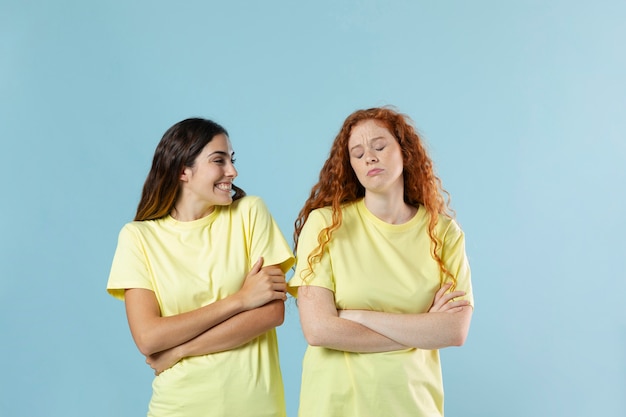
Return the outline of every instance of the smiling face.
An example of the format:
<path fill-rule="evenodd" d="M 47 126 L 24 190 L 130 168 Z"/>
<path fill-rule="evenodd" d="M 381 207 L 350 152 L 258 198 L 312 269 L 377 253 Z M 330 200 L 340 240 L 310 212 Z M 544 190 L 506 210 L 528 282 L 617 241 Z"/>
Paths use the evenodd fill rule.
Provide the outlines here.
<path fill-rule="evenodd" d="M 181 185 L 181 192 L 179 200 L 184 200 L 185 204 L 190 204 L 195 207 L 202 207 L 209 209 L 217 205 L 228 205 L 232 203 L 232 182 L 237 175 L 237 171 L 234 166 L 234 153 L 228 137 L 224 134 L 218 134 L 205 146 L 195 159 L 193 166 L 185 167 L 180 177 Z"/>
<path fill-rule="evenodd" d="M 399 143 L 389 130 L 376 122 L 375 120 L 369 119 L 361 122 L 353 127 L 348 142 L 348 149 L 350 157 L 350 163 L 359 181 L 368 193 L 384 194 L 399 191 L 401 196 L 404 188 L 403 177 L 403 157 Z"/>

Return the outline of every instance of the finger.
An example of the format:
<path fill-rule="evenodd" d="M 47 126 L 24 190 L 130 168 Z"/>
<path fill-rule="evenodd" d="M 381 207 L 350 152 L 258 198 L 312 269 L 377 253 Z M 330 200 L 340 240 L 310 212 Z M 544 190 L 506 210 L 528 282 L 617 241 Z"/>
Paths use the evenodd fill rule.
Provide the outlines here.
<path fill-rule="evenodd" d="M 286 283 L 284 275 L 279 275 L 281 276 L 271 276 L 270 279 L 272 283 L 275 283 L 282 284 Z"/>
<path fill-rule="evenodd" d="M 460 306 L 465 306 L 469 305 L 469 301 L 465 300 L 454 300 L 456 301 L 451 301 L 446 304 L 445 307 L 450 308 L 454 308 Z"/>
<path fill-rule="evenodd" d="M 273 291 L 271 295 L 271 297 L 268 301 L 268 302 L 271 301 L 280 300 L 285 301 L 287 297 L 287 295 L 285 292 L 277 291 Z"/>
<path fill-rule="evenodd" d="M 462 296 L 466 295 L 466 292 L 464 291 L 456 290 L 458 291 L 454 291 L 448 294 L 452 298 L 462 297 Z"/>
<path fill-rule="evenodd" d="M 454 312 L 461 310 L 465 307 L 469 306 L 469 302 L 468 302 L 464 300 L 458 300 L 460 301 L 451 302 L 442 307 L 439 311 L 440 312 Z"/>
<path fill-rule="evenodd" d="M 455 291 L 451 293 L 449 293 L 447 294 L 442 297 L 440 301 L 443 301 L 441 302 L 445 303 L 449 302 L 457 298 L 464 296 L 466 293 L 463 291 Z"/>
<path fill-rule="evenodd" d="M 271 276 L 280 276 L 284 277 L 285 274 L 284 273 L 280 268 L 276 267 L 264 267 L 266 268 L 262 268 L 262 271 L 268 275 Z"/>
<path fill-rule="evenodd" d="M 262 269 L 263 261 L 264 263 L 263 257 L 259 257 L 259 258 L 255 264 L 253 266 L 250 272 L 252 274 L 256 274 Z"/>
<path fill-rule="evenodd" d="M 445 294 L 449 289 L 451 287 L 452 283 L 448 282 L 446 284 L 445 282 L 437 292 L 435 296 L 435 301 L 434 299 L 433 305 L 437 303 Z"/>
<path fill-rule="evenodd" d="M 466 305 L 470 302 L 466 300 L 455 300 L 455 298 L 464 296 L 466 292 L 460 291 L 456 291 L 445 295 L 438 299 L 436 299 L 429 311 L 434 312 L 440 312 L 447 311 L 447 309 L 458 305 Z"/>
<path fill-rule="evenodd" d="M 444 285 L 440 287 L 440 288 L 437 292 L 435 298 L 441 298 L 449 288 L 450 286 L 450 284 L 448 283 L 444 283 Z"/>
<path fill-rule="evenodd" d="M 442 312 L 449 313 L 455 313 L 463 311 L 466 306 L 460 306 L 456 307 Z"/>
<path fill-rule="evenodd" d="M 263 270 L 272 271 L 276 271 L 282 273 L 282 272 L 281 268 L 277 265 L 270 265 L 262 268 Z"/>
<path fill-rule="evenodd" d="M 447 301 L 445 298 L 446 292 L 449 288 L 451 284 L 449 283 L 445 283 L 437 292 L 433 301 L 433 303 L 432 307 L 439 307 L 445 304 Z"/>

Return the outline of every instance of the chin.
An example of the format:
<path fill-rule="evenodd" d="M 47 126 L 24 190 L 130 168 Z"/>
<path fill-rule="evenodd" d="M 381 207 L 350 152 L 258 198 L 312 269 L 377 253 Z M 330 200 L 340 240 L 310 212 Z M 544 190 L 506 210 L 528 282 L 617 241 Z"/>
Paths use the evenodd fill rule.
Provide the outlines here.
<path fill-rule="evenodd" d="M 225 206 L 232 204 L 233 200 L 231 196 L 230 198 L 226 198 L 219 203 L 217 204 Z"/>

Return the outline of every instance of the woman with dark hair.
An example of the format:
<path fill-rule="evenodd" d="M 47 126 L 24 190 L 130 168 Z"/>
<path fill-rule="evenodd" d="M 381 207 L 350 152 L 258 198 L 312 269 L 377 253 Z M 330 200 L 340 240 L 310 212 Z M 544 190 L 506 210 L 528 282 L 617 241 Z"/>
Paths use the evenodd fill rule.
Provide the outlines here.
<path fill-rule="evenodd" d="M 166 132 L 156 149 L 151 169 L 146 180 L 134 222 L 126 224 L 120 233 L 107 287 L 108 293 L 125 302 L 129 326 L 136 345 L 156 374 L 148 416 L 285 416 L 285 404 L 275 328 L 283 323 L 286 294 L 285 272 L 293 265 L 294 259 L 289 247 L 262 200 L 257 197 L 246 197 L 244 191 L 232 184 L 237 174 L 234 164 L 234 154 L 226 129 L 211 121 L 194 117 L 177 123 Z"/>
<path fill-rule="evenodd" d="M 408 117 L 389 108 L 374 108 L 354 112 L 345 121 L 333 144 L 319 177 L 295 224 L 295 234 L 297 266 L 293 277 L 288 284 L 290 292 L 297 297 L 302 328 L 309 345 L 304 358 L 299 416 L 351 417 L 384 416 L 443 416 L 443 387 L 438 348 L 463 345 L 468 332 L 473 309 L 473 298 L 463 233 L 454 220 L 439 178 L 420 138 Z"/>

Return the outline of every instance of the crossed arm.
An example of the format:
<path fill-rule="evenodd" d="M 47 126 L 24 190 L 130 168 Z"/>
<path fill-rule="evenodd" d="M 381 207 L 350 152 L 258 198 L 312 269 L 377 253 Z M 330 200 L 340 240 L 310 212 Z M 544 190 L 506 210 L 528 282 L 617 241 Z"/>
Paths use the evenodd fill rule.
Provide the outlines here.
<path fill-rule="evenodd" d="M 454 299 L 465 294 L 461 291 L 454 291 L 446 294 L 450 284 L 446 284 L 436 294 L 429 312 L 418 314 L 400 314 L 361 310 L 336 310 L 333 292 L 325 288 L 312 286 L 303 286 L 299 288 L 298 302 L 302 327 L 305 337 L 310 345 L 351 352 L 379 352 L 406 349 L 406 348 L 437 349 L 449 346 L 459 346 L 463 344 L 468 332 L 473 310 L 467 301 Z"/>
<path fill-rule="evenodd" d="M 213 353 L 238 347 L 282 323 L 284 315 L 284 304 L 286 287 L 284 274 L 278 265 L 263 267 L 261 258 L 248 274 L 241 289 L 233 295 L 198 309 L 173 316 L 162 317 L 155 293 L 145 289 L 127 289 L 125 295 L 127 315 L 132 336 L 141 353 L 147 357 L 147 362 L 157 374 L 170 367 L 184 357 Z"/>

